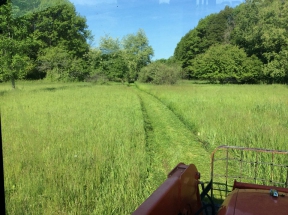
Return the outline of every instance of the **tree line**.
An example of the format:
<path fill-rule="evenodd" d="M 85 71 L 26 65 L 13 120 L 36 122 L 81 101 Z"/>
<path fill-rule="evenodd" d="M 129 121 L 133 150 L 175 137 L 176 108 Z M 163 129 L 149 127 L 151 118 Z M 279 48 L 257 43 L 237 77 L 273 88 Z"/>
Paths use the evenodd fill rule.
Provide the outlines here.
<path fill-rule="evenodd" d="M 288 83 L 288 60 L 287 56 L 288 50 L 288 3 L 285 1 L 261 0 L 248 0 L 234 8 L 227 7 L 218 13 L 212 14 L 199 21 L 198 25 L 184 36 L 176 46 L 173 57 L 179 61 L 188 79 L 198 79 L 207 80 L 214 83 Z"/>
<path fill-rule="evenodd" d="M 8 0 L 6 4 L 0 7 L 0 82 L 11 81 L 14 88 L 16 79 L 32 80 L 44 78 L 53 81 L 96 81 L 104 82 L 108 81 L 131 82 L 136 80 L 158 84 L 174 84 L 180 78 L 206 80 L 212 83 L 288 83 L 288 62 L 287 58 L 288 48 L 288 3 L 284 1 L 262 0 L 248 0 L 235 8 L 227 7 L 218 13 L 212 14 L 200 20 L 197 26 L 184 35 L 175 48 L 174 55 L 168 59 L 162 59 L 152 62 L 153 50 L 144 31 L 140 29 L 135 33 L 128 34 L 121 39 L 104 35 L 101 39 L 98 47 L 91 47 L 93 37 L 86 23 L 86 18 L 77 13 L 74 5 L 67 0 L 35 0 L 31 1 L 17 0 Z"/>
<path fill-rule="evenodd" d="M 31 1 L 15 0 L 9 1 L 0 7 L 0 82 L 8 81 L 12 80 L 12 86 L 15 87 L 15 80 L 19 79 L 32 80 L 45 78 L 54 81 L 80 81 L 89 80 L 130 81 L 136 80 L 141 68 L 149 64 L 153 55 L 153 50 L 149 43 L 144 31 L 140 29 L 136 34 L 127 34 L 122 40 L 111 38 L 108 34 L 101 38 L 100 45 L 96 48 L 92 48 L 90 44 L 94 39 L 86 23 L 86 18 L 77 13 L 74 5 L 67 0 L 35 0 Z"/>

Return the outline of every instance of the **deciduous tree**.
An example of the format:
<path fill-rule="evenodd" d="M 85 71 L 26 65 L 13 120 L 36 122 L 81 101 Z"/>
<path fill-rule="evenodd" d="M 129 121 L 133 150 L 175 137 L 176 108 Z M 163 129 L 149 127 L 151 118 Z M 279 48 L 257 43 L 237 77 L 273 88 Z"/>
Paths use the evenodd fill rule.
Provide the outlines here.
<path fill-rule="evenodd" d="M 151 62 L 151 57 L 152 57 L 154 53 L 153 49 L 149 44 L 149 42 L 144 30 L 140 29 L 136 34 L 129 34 L 123 38 L 122 42 L 124 51 L 124 57 L 128 63 L 129 73 L 127 76 L 128 81 L 135 80 L 136 80 L 141 69 L 142 68 L 147 65 Z"/>
<path fill-rule="evenodd" d="M 228 45 L 214 45 L 209 48 L 204 54 L 197 55 L 194 59 L 191 60 L 189 70 L 193 72 L 192 76 L 200 79 L 207 80 L 213 83 L 219 82 L 220 83 L 257 83 L 261 76 L 261 69 L 262 63 L 255 56 L 251 57 L 247 57 L 247 55 L 244 50 L 232 45 L 226 44 Z"/>

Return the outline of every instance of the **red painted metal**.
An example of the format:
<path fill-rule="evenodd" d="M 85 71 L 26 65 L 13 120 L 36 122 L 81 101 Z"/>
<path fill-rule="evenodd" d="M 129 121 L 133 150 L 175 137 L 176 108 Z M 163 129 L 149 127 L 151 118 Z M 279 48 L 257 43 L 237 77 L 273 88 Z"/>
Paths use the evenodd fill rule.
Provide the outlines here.
<path fill-rule="evenodd" d="M 235 180 L 233 188 L 233 190 L 236 189 L 254 189 L 269 190 L 274 189 L 280 192 L 283 192 L 288 194 L 288 188 L 278 187 L 274 186 L 270 186 L 254 184 L 239 182 L 238 182 Z M 287 211 L 288 209 L 288 204 L 287 206 Z M 288 210 L 287 213 L 288 215 Z"/>
<path fill-rule="evenodd" d="M 217 191 L 218 197 L 220 192 L 224 193 L 224 200 L 218 212 L 218 215 L 241 215 L 284 214 L 288 215 L 288 164 L 284 162 L 287 161 L 288 151 L 262 149 L 258 148 L 251 148 L 232 146 L 219 146 L 211 153 L 211 177 L 213 184 L 211 194 L 213 197 L 213 190 Z M 273 197 L 270 193 L 271 188 L 278 191 L 278 197 Z M 252 170 L 252 175 L 246 173 L 247 169 Z M 261 157 L 265 156 L 268 160 L 262 160 Z M 279 163 L 280 159 L 285 163 Z M 219 189 L 215 186 L 223 186 Z M 280 173 L 283 177 L 278 177 Z M 262 169 L 261 174 L 258 172 Z M 241 180 L 238 182 L 234 179 Z M 215 165 L 219 162 L 220 165 Z M 245 183 L 240 181 L 245 181 Z M 264 185 L 257 184 L 259 183 Z"/>
<path fill-rule="evenodd" d="M 227 186 L 223 189 L 214 189 L 215 191 L 225 192 L 224 201 L 216 215 L 245 215 L 284 214 L 288 215 L 288 166 L 287 161 L 288 151 L 271 150 L 230 146 L 221 146 L 213 151 L 211 158 L 211 181 L 218 186 Z M 136 210 L 133 215 L 143 215 L 148 214 L 153 215 L 159 214 L 176 215 L 183 214 L 187 215 L 197 213 L 201 208 L 202 204 L 200 198 L 198 185 L 199 185 L 200 174 L 194 164 L 186 165 L 180 162 L 169 174 L 165 182 L 141 205 Z M 271 160 L 261 160 L 261 155 L 257 153 L 264 153 L 267 158 L 271 155 Z M 278 197 L 271 196 L 270 189 L 278 191 Z M 215 165 L 214 163 L 219 161 L 222 166 L 214 172 Z M 230 166 L 228 172 L 228 167 L 231 162 L 236 162 L 238 165 L 238 169 L 233 165 Z M 244 157 L 244 152 L 256 152 L 252 155 Z M 240 150 L 240 153 L 232 154 L 230 150 Z M 279 155 L 284 156 L 282 160 L 275 158 Z M 219 151 L 221 156 L 215 158 L 215 154 Z M 245 174 L 246 169 L 250 169 L 250 175 Z M 263 167 L 268 167 L 269 171 L 263 171 Z M 221 178 L 215 183 L 214 177 Z M 213 197 L 213 185 L 212 184 L 211 196 Z M 246 182 L 251 179 L 254 183 Z M 266 185 L 256 184 L 259 182 Z M 284 163 L 279 163 L 279 161 L 284 161 Z M 262 171 L 262 173 L 257 173 L 257 171 Z"/>
<path fill-rule="evenodd" d="M 217 215 L 255 215 L 276 214 L 284 214 L 288 215 L 288 189 L 284 188 L 287 192 L 278 192 L 279 197 L 275 197 L 271 196 L 269 190 L 265 189 L 251 189 L 253 188 L 245 189 L 239 189 L 237 188 L 231 192 L 227 197 L 219 210 Z"/>
<path fill-rule="evenodd" d="M 201 204 L 198 185 L 200 175 L 195 165 L 194 164 L 186 165 L 180 162 L 168 175 L 168 177 L 164 183 L 144 202 L 134 211 L 133 215 L 147 215 L 145 214 L 153 215 L 166 214 L 164 215 L 186 214 L 184 215 L 194 214 L 201 208 Z"/>

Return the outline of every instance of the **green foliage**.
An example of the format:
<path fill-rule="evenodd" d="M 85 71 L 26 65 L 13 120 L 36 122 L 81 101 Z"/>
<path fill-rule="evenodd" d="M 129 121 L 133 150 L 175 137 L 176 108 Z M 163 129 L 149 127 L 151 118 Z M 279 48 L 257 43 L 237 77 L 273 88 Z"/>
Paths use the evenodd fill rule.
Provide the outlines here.
<path fill-rule="evenodd" d="M 95 49 L 91 49 L 87 55 L 88 67 L 90 71 L 90 77 L 102 76 L 106 76 L 110 81 L 133 82 L 136 80 L 141 69 L 142 68 L 147 65 L 151 62 L 151 58 L 153 54 L 153 50 L 149 43 L 144 31 L 140 29 L 136 34 L 130 34 L 124 37 L 120 42 L 118 38 L 114 39 L 108 35 L 106 35 L 100 39 L 99 48 Z"/>
<path fill-rule="evenodd" d="M 34 63 L 27 55 L 28 46 L 30 44 L 28 40 L 22 38 L 24 33 L 26 33 L 25 28 L 21 28 L 22 25 L 26 23 L 26 19 L 13 19 L 11 11 L 12 5 L 13 4 L 9 3 L 0 7 L 0 61 L 1 65 L 0 74 L 0 82 L 7 81 L 11 80 L 13 89 L 15 86 L 15 79 L 24 79 L 29 72 L 33 70 Z"/>
<path fill-rule="evenodd" d="M 119 51 L 121 49 L 121 45 L 119 39 L 117 38 L 115 39 L 110 36 L 107 33 L 105 36 L 100 38 L 100 40 L 99 49 L 103 52 L 101 53 L 108 54 Z"/>
<path fill-rule="evenodd" d="M 63 78 L 66 80 L 83 80 L 84 59 L 83 57 L 88 50 L 88 45 L 87 40 L 92 39 L 90 31 L 87 30 L 86 19 L 77 14 L 74 7 L 69 1 L 63 0 L 48 1 L 44 0 L 36 0 L 31 2 L 15 0 L 0 8 L 0 60 L 3 66 L 0 72 L 0 81 L 6 81 L 10 77 L 13 83 L 15 79 L 37 79 L 45 77 L 47 70 L 51 71 L 48 75 L 52 79 L 59 80 Z M 60 57 L 58 66 L 55 66 L 55 60 L 52 59 L 53 52 L 57 55 L 57 49 L 59 49 L 58 57 Z M 46 62 L 43 64 L 39 65 L 39 62 Z M 72 69 L 74 71 L 67 71 Z"/>
<path fill-rule="evenodd" d="M 181 66 L 181 62 L 178 60 L 173 56 L 169 57 L 171 58 L 166 59 L 162 58 L 163 59 L 158 59 L 152 62 L 155 63 L 163 63 L 167 65 L 171 65 L 178 64 L 180 66 Z"/>
<path fill-rule="evenodd" d="M 87 30 L 86 19 L 77 14 L 75 8 L 71 3 L 64 4 L 58 5 L 54 7 L 50 7 L 47 9 L 38 13 L 34 13 L 28 18 L 32 24 L 30 28 L 30 35 L 33 39 L 41 41 L 40 44 L 41 48 L 53 47 L 60 46 L 65 48 L 69 53 L 76 57 L 80 57 L 87 52 L 89 47 L 86 41 L 91 38 L 91 32 Z"/>
<path fill-rule="evenodd" d="M 84 81 L 89 75 L 89 71 L 87 70 L 86 61 L 81 58 L 77 58 L 75 57 L 71 59 L 71 63 L 69 67 L 68 68 L 69 75 L 68 77 L 68 81 Z"/>
<path fill-rule="evenodd" d="M 1 58 L 0 59 L 1 66 L 0 71 L 0 82 L 11 81 L 12 83 L 12 87 L 15 88 L 15 80 L 20 79 L 24 79 L 27 75 L 28 72 L 32 70 L 34 66 L 29 57 L 24 55 L 14 54 L 9 60 L 5 60 L 5 56 Z"/>
<path fill-rule="evenodd" d="M 119 52 L 115 52 L 112 54 L 106 55 L 102 55 L 102 68 L 104 72 L 104 73 L 108 78 L 109 80 L 114 81 L 122 81 L 127 80 L 127 76 L 129 72 L 129 69 L 124 57 L 123 56 L 123 51 L 117 51 Z"/>
<path fill-rule="evenodd" d="M 127 75 L 129 71 L 127 64 L 127 63 L 123 57 L 123 50 L 119 51 L 108 54 L 102 54 L 101 50 L 93 49 L 88 54 L 87 59 L 88 57 L 88 69 L 90 78 L 87 79 L 93 79 L 97 77 L 106 77 L 108 82 L 109 81 L 115 81 L 119 82 L 119 81 L 123 82 L 127 79 Z"/>
<path fill-rule="evenodd" d="M 174 57 L 181 62 L 182 62 L 182 67 L 185 69 L 188 65 L 188 61 L 189 59 L 193 59 L 196 55 L 201 53 L 203 52 L 199 49 L 198 44 L 200 43 L 200 39 L 197 35 L 197 31 L 198 30 L 194 29 L 190 31 L 180 40 L 180 41 L 177 45 L 175 50 L 174 53 Z"/>
<path fill-rule="evenodd" d="M 38 58 L 38 70 L 42 72 L 47 74 L 46 78 L 51 81 L 83 81 L 86 77 L 88 75 L 85 71 L 84 73 L 85 67 L 85 62 L 80 58 L 73 57 L 70 53 L 69 55 L 68 52 L 62 48 L 58 47 L 52 47 L 50 48 L 44 49 L 42 53 Z"/>
<path fill-rule="evenodd" d="M 237 80 L 239 81 L 249 82 L 253 79 L 258 79 L 251 82 L 287 83 L 287 73 L 285 57 L 284 53 L 288 44 L 288 35 L 287 31 L 288 27 L 288 5 L 287 1 L 249 0 L 233 9 L 228 7 L 216 14 L 212 14 L 199 21 L 198 25 L 184 36 L 177 45 L 174 52 L 174 57 L 181 62 L 184 69 L 188 74 L 188 78 L 195 78 L 192 65 L 193 59 L 206 52 L 210 46 L 218 44 L 231 44 L 243 48 L 249 57 L 260 59 L 265 66 L 262 72 L 266 75 L 248 75 L 247 80 Z M 223 74 L 219 75 L 220 80 L 224 78 Z M 259 63 L 255 63 L 255 67 L 259 68 Z M 227 65 L 227 69 L 233 69 Z"/>
<path fill-rule="evenodd" d="M 26 78 L 27 73 L 33 66 L 29 57 L 27 56 L 22 56 L 18 54 L 15 54 L 12 58 L 11 67 L 13 72 L 14 78 L 23 79 L 25 76 Z"/>
<path fill-rule="evenodd" d="M 200 20 L 196 28 L 189 31 L 180 41 L 177 45 L 174 52 L 174 57 L 178 60 L 182 62 L 182 67 L 187 70 L 189 66 L 189 61 L 194 58 L 199 54 L 203 53 L 212 45 L 227 42 L 230 36 L 231 28 L 233 24 L 233 17 L 232 13 L 233 9 L 229 7 L 225 7 L 225 9 L 221 11 L 217 14 L 212 14 Z"/>
<path fill-rule="evenodd" d="M 17 18 L 29 15 L 33 13 L 38 13 L 48 8 L 58 6 L 64 4 L 70 3 L 69 0 L 28 0 L 30 1 L 22 0 L 10 0 L 10 3 L 11 1 L 13 8 L 12 6 L 13 17 L 16 18 Z"/>
<path fill-rule="evenodd" d="M 288 43 L 287 31 L 288 27 L 288 3 L 285 1 L 252 1 L 242 5 L 238 8 L 236 18 L 236 25 L 231 37 L 231 41 L 241 47 L 243 47 L 249 56 L 254 55 L 258 57 L 265 65 L 264 69 L 265 79 L 268 83 L 275 82 L 282 83 L 287 82 L 286 60 L 284 58 Z"/>
<path fill-rule="evenodd" d="M 58 81 L 62 79 L 62 80 L 67 78 L 67 73 L 66 67 L 67 69 L 70 63 L 70 57 L 66 50 L 62 48 L 56 47 L 51 47 L 53 48 L 48 48 L 42 51 L 42 53 L 38 58 L 38 69 L 41 71 L 47 73 L 46 78 L 47 78 L 52 81 Z"/>
<path fill-rule="evenodd" d="M 90 63 L 95 65 L 91 74 L 91 75 L 100 74 L 106 76 L 108 80 L 113 81 L 119 81 L 124 82 L 126 79 L 129 71 L 127 62 L 124 56 L 124 51 L 118 38 L 115 39 L 109 36 L 110 35 L 106 35 L 100 39 L 100 44 L 99 49 L 91 50 L 91 54 L 89 56 Z"/>
<path fill-rule="evenodd" d="M 141 69 L 142 68 L 147 65 L 151 62 L 151 57 L 153 56 L 154 52 L 152 48 L 149 44 L 148 38 L 147 38 L 145 33 L 144 30 L 140 29 L 135 35 L 133 34 L 129 34 L 123 38 L 122 42 L 124 50 L 124 57 L 126 60 L 128 64 L 129 72 L 128 76 L 128 80 L 136 80 Z"/>
<path fill-rule="evenodd" d="M 264 73 L 265 79 L 270 83 L 276 82 L 277 83 L 287 83 L 288 79 L 288 52 L 287 50 L 283 50 L 278 54 L 274 54 L 274 59 L 266 64 L 263 71 Z"/>
<path fill-rule="evenodd" d="M 180 66 L 180 65 L 175 64 L 171 64 L 169 65 L 164 63 L 159 60 L 158 62 L 154 62 L 143 68 L 141 70 L 139 74 L 139 79 L 138 79 L 140 82 L 158 84 L 174 84 L 181 78 L 181 74 L 182 70 Z"/>
<path fill-rule="evenodd" d="M 254 83 L 258 81 L 261 76 L 261 62 L 255 57 L 248 57 L 243 49 L 239 49 L 238 47 L 230 45 L 216 45 L 210 47 L 204 54 L 198 55 L 191 61 L 191 67 L 188 68 L 192 72 L 191 76 L 200 79 L 208 80 L 213 83 L 219 82 L 222 83 Z"/>

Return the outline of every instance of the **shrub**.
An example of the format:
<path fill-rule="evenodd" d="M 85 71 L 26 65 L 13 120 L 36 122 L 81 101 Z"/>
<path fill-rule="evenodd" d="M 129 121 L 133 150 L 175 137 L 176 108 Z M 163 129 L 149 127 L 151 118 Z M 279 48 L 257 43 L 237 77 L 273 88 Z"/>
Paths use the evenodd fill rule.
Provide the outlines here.
<path fill-rule="evenodd" d="M 175 84 L 180 77 L 181 76 L 181 72 L 182 70 L 180 66 L 176 64 L 170 64 L 168 65 L 164 63 L 160 62 L 154 62 L 145 67 L 141 69 L 138 79 L 140 82 L 158 84 Z"/>
<path fill-rule="evenodd" d="M 258 58 L 254 56 L 248 57 L 244 50 L 232 45 L 216 45 L 211 47 L 203 54 L 197 55 L 195 58 L 190 60 L 189 70 L 193 72 L 190 76 L 205 80 L 208 80 L 212 83 L 256 83 L 261 78 L 262 74 L 262 63 Z"/>

